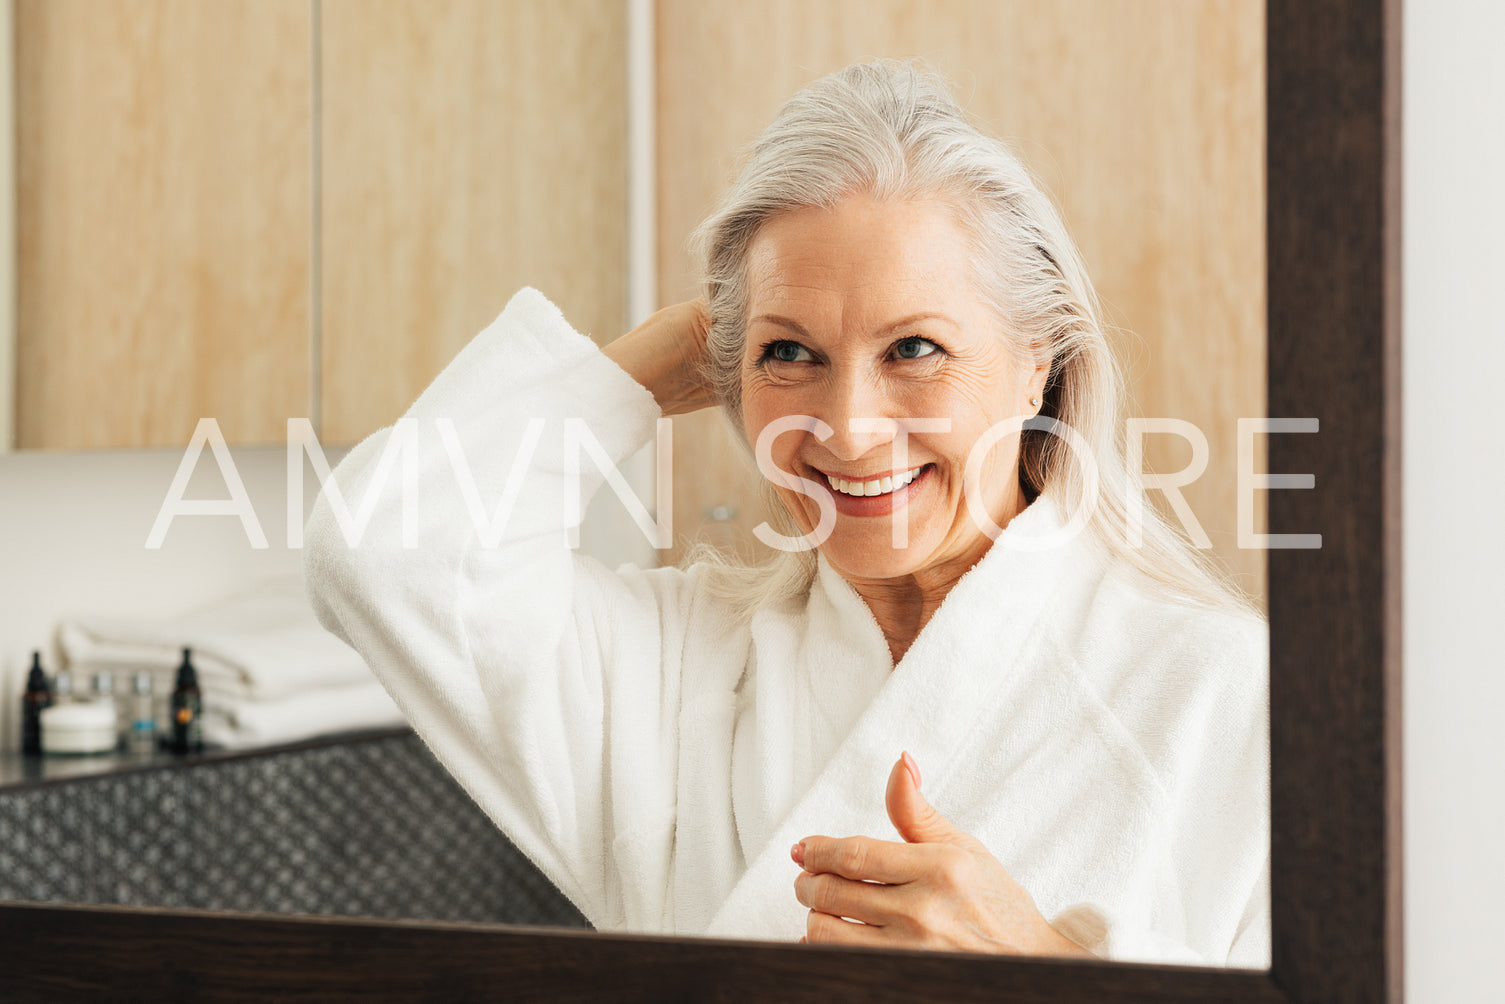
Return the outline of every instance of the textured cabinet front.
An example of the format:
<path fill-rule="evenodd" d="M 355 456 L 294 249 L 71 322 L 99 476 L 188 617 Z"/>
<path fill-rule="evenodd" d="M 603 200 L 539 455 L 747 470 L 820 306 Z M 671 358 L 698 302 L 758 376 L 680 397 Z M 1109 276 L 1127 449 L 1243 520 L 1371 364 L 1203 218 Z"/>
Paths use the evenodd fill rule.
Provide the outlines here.
<path fill-rule="evenodd" d="M 0 899 L 587 927 L 584 918 L 491 823 L 413 735 L 403 735 L 0 791 Z"/>

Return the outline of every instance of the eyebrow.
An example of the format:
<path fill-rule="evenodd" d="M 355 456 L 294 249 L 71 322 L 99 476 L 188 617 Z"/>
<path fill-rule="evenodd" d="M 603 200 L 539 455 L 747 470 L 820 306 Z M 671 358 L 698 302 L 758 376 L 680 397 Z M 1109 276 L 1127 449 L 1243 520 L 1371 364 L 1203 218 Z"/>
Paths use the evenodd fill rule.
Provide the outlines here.
<path fill-rule="evenodd" d="M 886 335 L 894 331 L 925 320 L 938 320 L 957 328 L 961 327 L 956 321 L 947 315 L 937 312 L 921 312 L 887 323 L 875 333 L 879 336 Z M 805 338 L 811 338 L 810 334 L 801 324 L 790 318 L 773 314 L 760 314 L 750 320 L 749 325 L 761 322 L 774 324 L 785 328 Z"/>

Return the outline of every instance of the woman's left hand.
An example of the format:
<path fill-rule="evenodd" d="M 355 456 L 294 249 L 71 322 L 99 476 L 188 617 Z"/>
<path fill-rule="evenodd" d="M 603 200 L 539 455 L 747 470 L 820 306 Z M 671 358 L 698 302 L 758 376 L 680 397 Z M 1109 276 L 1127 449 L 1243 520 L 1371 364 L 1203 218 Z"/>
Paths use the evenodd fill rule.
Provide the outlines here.
<path fill-rule="evenodd" d="M 1090 953 L 1050 927 L 1031 897 L 977 839 L 952 825 L 926 801 L 920 790 L 919 768 L 907 753 L 896 764 L 888 780 L 885 806 L 904 844 L 859 836 L 843 838 L 810 835 L 794 846 L 791 857 L 804 868 L 795 881 L 796 898 L 809 909 L 806 942 L 1029 955 L 1090 957 Z"/>

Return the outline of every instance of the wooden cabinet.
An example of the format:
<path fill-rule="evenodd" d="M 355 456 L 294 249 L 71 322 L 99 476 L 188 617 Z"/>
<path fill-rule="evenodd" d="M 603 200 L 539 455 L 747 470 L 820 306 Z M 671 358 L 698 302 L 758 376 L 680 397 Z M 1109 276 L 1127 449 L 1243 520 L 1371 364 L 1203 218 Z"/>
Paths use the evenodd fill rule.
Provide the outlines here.
<path fill-rule="evenodd" d="M 626 330 L 626 80 L 625 5 L 615 0 L 437 0 L 323 0 L 321 32 L 321 439 L 349 443 L 396 419 L 468 340 L 493 319 L 516 289 L 531 284 L 549 295 L 576 327 L 607 341 Z"/>
<path fill-rule="evenodd" d="M 522 284 L 540 286 L 579 328 L 608 341 L 626 325 L 626 5 L 618 0 L 17 0 L 19 211 L 18 446 L 31 447 L 182 446 L 199 416 L 216 416 L 231 443 L 282 442 L 287 417 L 311 416 L 325 444 L 351 443 L 392 420 Z M 1222 556 L 1255 594 L 1263 593 L 1264 553 L 1236 548 L 1236 419 L 1264 414 L 1263 5 L 1179 0 L 1133 5 L 1110 0 L 820 0 L 656 0 L 657 269 L 662 304 L 695 295 L 683 241 L 728 182 L 742 151 L 790 94 L 816 76 L 866 56 L 924 57 L 955 78 L 959 99 L 990 130 L 1009 138 L 1061 205 L 1105 302 L 1138 415 L 1191 420 L 1208 436 L 1211 465 L 1184 493 Z M 677 419 L 675 511 L 678 538 L 747 543 L 762 516 L 761 481 L 717 414 Z M 1152 435 L 1145 444 L 1152 469 L 1179 471 L 1191 452 L 1177 436 Z"/>
<path fill-rule="evenodd" d="M 626 182 L 625 9 L 617 0 L 442 0 L 19 0 L 17 8 L 18 217 L 17 444 L 20 448 L 182 447 L 200 417 L 215 417 L 231 444 L 279 443 L 290 417 L 312 417 L 325 445 L 353 442 L 396 418 L 440 369 L 525 283 L 541 287 L 580 328 L 613 338 L 625 325 Z"/>
<path fill-rule="evenodd" d="M 281 442 L 287 416 L 306 414 L 310 378 L 311 22 L 307 0 L 19 0 L 16 6 L 17 202 L 17 445 L 23 449 L 185 445 L 200 416 L 215 416 L 231 442 Z"/>
<path fill-rule="evenodd" d="M 1263 5 L 1256 2 L 1053 0 L 820 0 L 739 0 L 711 5 L 698 0 L 657 0 L 660 299 L 672 303 L 695 294 L 683 248 L 685 237 L 728 184 L 742 151 L 798 87 L 861 58 L 922 57 L 953 78 L 957 99 L 984 128 L 1007 139 L 1057 200 L 1086 260 L 1111 323 L 1123 329 L 1114 340 L 1131 388 L 1134 415 L 1183 418 L 1201 427 L 1210 443 L 1210 466 L 1184 493 L 1223 559 L 1255 596 L 1264 594 L 1264 553 L 1236 548 L 1236 421 L 1265 414 L 1264 80 Z M 682 541 L 701 533 L 713 540 L 751 542 L 751 528 L 763 519 L 756 472 L 719 417 L 698 414 L 676 427 L 676 468 L 697 475 L 675 481 L 676 531 Z M 1150 468 L 1172 474 L 1187 465 L 1191 450 L 1175 436 L 1147 436 L 1146 455 Z M 719 509 L 736 511 L 726 524 L 710 518 Z"/>

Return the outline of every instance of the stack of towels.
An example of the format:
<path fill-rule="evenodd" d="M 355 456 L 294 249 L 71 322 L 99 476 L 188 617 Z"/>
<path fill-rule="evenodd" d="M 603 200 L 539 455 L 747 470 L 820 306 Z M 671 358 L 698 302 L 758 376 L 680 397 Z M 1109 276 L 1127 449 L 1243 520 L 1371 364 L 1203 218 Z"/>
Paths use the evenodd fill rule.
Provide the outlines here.
<path fill-rule="evenodd" d="M 404 717 L 354 649 L 324 629 L 316 619 L 299 579 L 278 580 L 180 617 L 158 621 L 103 617 L 68 620 L 60 626 L 60 642 L 77 688 L 86 688 L 97 672 L 113 673 L 117 692 L 129 692 L 137 672 L 150 670 L 161 723 L 184 647 L 191 648 L 202 697 L 205 742 L 231 748 L 292 742 L 334 732 L 403 725 Z"/>

